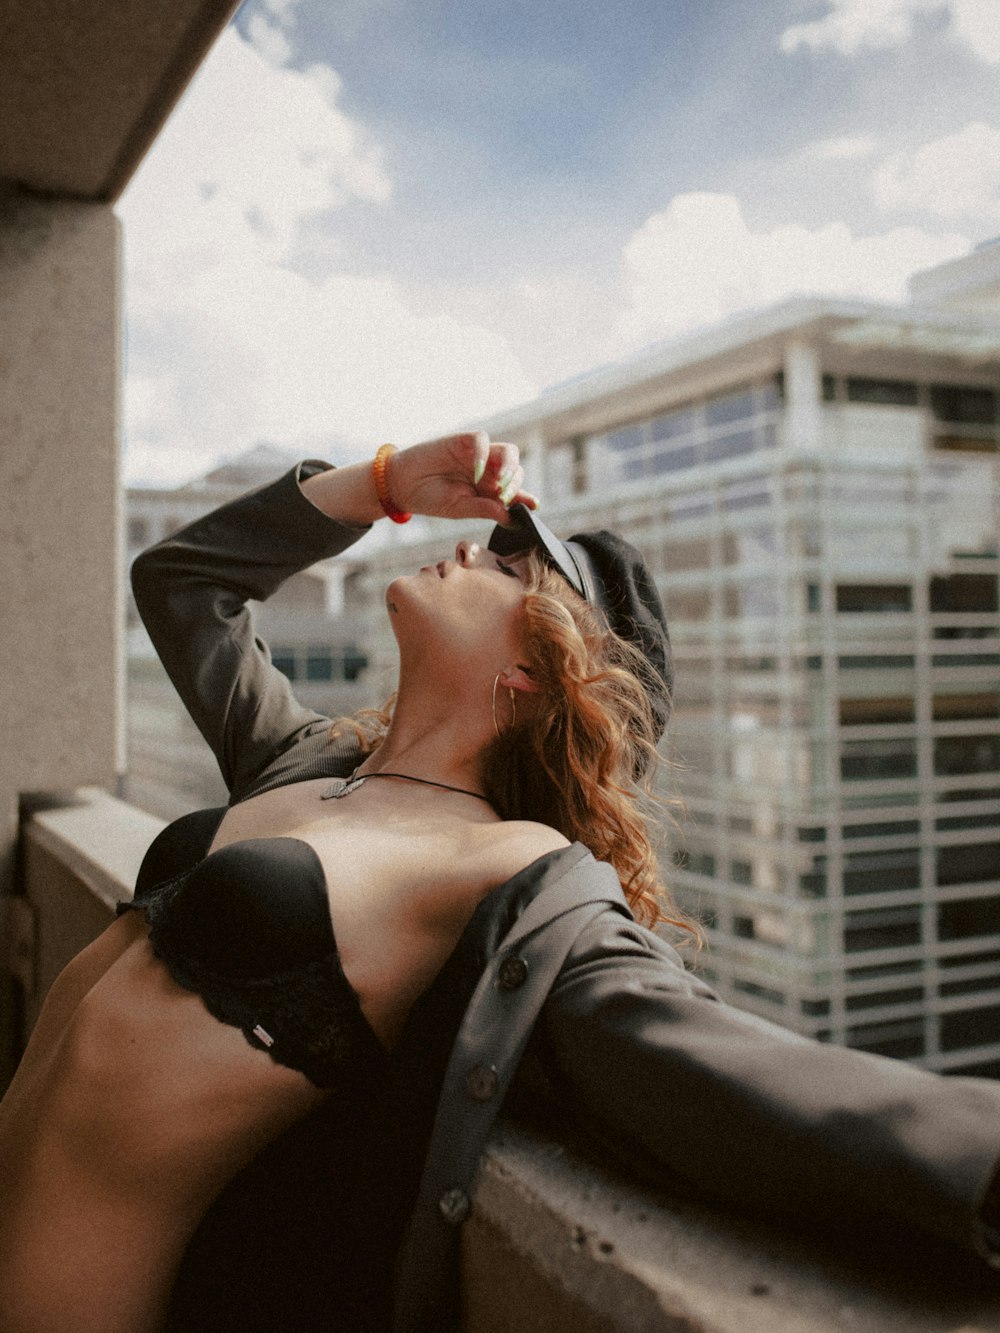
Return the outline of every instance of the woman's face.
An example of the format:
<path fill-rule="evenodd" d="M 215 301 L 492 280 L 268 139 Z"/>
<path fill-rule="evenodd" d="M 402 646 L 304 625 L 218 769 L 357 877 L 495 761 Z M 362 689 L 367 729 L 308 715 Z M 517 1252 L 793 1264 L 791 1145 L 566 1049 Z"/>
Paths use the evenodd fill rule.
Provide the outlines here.
<path fill-rule="evenodd" d="M 480 660 L 491 673 L 511 666 L 522 657 L 521 614 L 528 565 L 525 558 L 496 555 L 473 540 L 459 541 L 453 557 L 422 567 L 418 573 L 395 579 L 387 591 L 386 603 L 401 648 L 415 634 L 421 647 L 440 654 L 449 661 L 460 661 L 468 671 Z"/>

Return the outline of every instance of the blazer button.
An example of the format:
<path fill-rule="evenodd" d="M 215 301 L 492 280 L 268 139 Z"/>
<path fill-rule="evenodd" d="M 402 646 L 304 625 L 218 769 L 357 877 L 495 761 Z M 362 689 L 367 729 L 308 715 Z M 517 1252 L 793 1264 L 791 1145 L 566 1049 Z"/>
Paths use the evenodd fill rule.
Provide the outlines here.
<path fill-rule="evenodd" d="M 525 982 L 528 974 L 528 966 L 525 960 L 518 956 L 509 956 L 503 960 L 498 971 L 498 979 L 500 987 L 505 990 L 510 991 L 517 989 Z"/>
<path fill-rule="evenodd" d="M 498 1087 L 498 1071 L 494 1066 L 478 1065 L 469 1070 L 466 1080 L 466 1091 L 473 1100 L 480 1102 L 487 1102 L 496 1094 Z"/>
<path fill-rule="evenodd" d="M 461 1188 L 452 1188 L 443 1193 L 439 1200 L 439 1209 L 446 1222 L 454 1226 L 461 1224 L 468 1216 L 471 1210 L 471 1202 L 467 1194 Z"/>

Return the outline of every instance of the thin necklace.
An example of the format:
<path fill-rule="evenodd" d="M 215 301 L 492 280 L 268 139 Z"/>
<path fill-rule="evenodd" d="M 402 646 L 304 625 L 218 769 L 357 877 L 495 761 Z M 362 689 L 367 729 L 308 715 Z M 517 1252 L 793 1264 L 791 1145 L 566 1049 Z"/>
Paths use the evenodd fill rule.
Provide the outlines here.
<path fill-rule="evenodd" d="M 459 794 L 470 796 L 492 805 L 488 797 L 474 791 L 411 775 L 385 771 L 375 772 L 358 776 L 355 770 L 348 779 L 336 779 L 333 785 L 321 792 L 320 798 L 324 800 L 333 799 L 341 799 L 356 790 L 369 780 L 376 778 L 393 778 L 434 787 Z"/>

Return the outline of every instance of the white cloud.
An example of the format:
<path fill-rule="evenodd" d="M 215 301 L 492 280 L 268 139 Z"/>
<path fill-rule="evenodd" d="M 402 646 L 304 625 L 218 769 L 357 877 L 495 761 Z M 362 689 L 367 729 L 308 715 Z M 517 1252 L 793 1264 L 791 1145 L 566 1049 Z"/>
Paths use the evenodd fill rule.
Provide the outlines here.
<path fill-rule="evenodd" d="M 368 450 L 374 439 L 409 439 L 529 395 L 534 389 L 505 341 L 482 326 L 436 315 L 414 305 L 392 279 L 339 273 L 311 282 L 292 266 L 303 254 L 303 221 L 330 218 L 347 203 L 386 207 L 392 188 L 380 151 L 337 105 L 339 80 L 327 66 L 304 72 L 276 68 L 230 27 L 216 46 L 120 204 L 125 224 L 129 353 L 124 391 L 129 478 L 179 479 L 263 437 L 303 451 Z M 326 251 L 336 253 L 336 244 L 324 236 Z"/>
<path fill-rule="evenodd" d="M 877 143 L 874 137 L 869 135 L 859 135 L 830 138 L 814 142 L 805 149 L 805 156 L 822 161 L 845 161 L 858 160 L 873 155 L 877 147 Z"/>
<path fill-rule="evenodd" d="M 925 144 L 911 152 L 895 154 L 884 162 L 875 174 L 874 187 L 877 202 L 885 209 L 919 210 L 948 221 L 971 220 L 991 226 L 1000 217 L 1000 130 L 981 122 L 973 122 L 956 132 Z"/>
<path fill-rule="evenodd" d="M 991 64 L 1000 63 L 1000 29 L 996 0 L 828 0 L 829 11 L 820 18 L 787 27 L 780 36 L 780 48 L 790 54 L 803 47 L 815 50 L 830 49 L 844 55 L 853 55 L 863 48 L 886 49 L 898 46 L 913 37 L 917 18 L 944 14 L 948 20 L 951 36 L 978 59 Z"/>
<path fill-rule="evenodd" d="M 844 222 L 833 222 L 815 229 L 789 224 L 755 232 L 747 224 L 738 199 L 726 194 L 695 193 L 677 196 L 665 210 L 650 217 L 632 236 L 624 250 L 631 306 L 619 329 L 621 339 L 634 344 L 712 323 L 740 311 L 767 305 L 797 295 L 810 294 L 900 301 L 906 298 L 906 280 L 913 271 L 953 258 L 968 251 L 968 238 L 956 235 L 932 235 L 913 227 L 898 227 L 876 235 L 856 236 Z"/>

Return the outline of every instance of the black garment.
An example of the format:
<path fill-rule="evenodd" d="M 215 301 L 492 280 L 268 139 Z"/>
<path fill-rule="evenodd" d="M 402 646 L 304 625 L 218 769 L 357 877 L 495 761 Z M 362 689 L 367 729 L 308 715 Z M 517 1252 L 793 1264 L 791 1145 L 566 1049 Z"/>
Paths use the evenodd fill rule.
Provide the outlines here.
<path fill-rule="evenodd" d="M 206 855 L 225 808 L 195 812 L 171 824 L 157 837 L 144 858 L 133 900 L 119 905 L 119 912 L 141 909 L 149 920 L 151 947 L 180 985 L 198 994 L 213 1017 L 240 1028 L 251 1045 L 266 1052 L 276 1062 L 302 1072 L 319 1088 L 332 1088 L 348 1079 L 370 1083 L 385 1063 L 386 1054 L 362 1012 L 357 995 L 342 971 L 333 931 L 324 868 L 312 846 L 298 838 L 280 837 L 241 840 Z"/>

